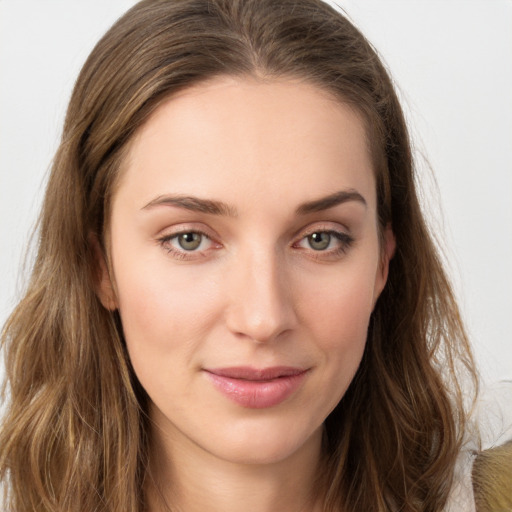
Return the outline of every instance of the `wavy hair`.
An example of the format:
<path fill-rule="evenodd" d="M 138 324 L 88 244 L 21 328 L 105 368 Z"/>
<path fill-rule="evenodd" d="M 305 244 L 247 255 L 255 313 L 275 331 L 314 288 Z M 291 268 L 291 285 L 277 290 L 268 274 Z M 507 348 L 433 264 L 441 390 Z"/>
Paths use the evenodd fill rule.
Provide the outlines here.
<path fill-rule="evenodd" d="M 150 438 L 146 396 L 132 370 L 123 339 L 119 316 L 103 308 L 95 292 L 97 268 L 91 237 L 103 240 L 108 227 L 112 194 L 128 148 L 135 133 L 161 103 L 179 90 L 220 75 L 251 76 L 261 79 L 299 78 L 315 85 L 358 110 L 364 119 L 375 172 L 380 228 L 391 224 L 398 244 L 386 285 L 372 314 L 364 358 L 346 394 L 325 423 L 324 511 L 440 511 L 446 502 L 464 432 L 465 418 L 461 378 L 465 375 L 476 385 L 476 375 L 464 327 L 438 252 L 419 206 L 415 173 L 407 127 L 391 79 L 370 43 L 344 16 L 320 0 L 142 0 L 117 21 L 93 49 L 78 78 L 68 108 L 60 145 L 54 160 L 39 221 L 38 251 L 25 295 L 5 325 L 2 336 L 5 353 L 8 403 L 0 434 L 0 476 L 6 489 L 6 509 L 13 512 L 140 512 L 145 509 L 144 487 Z"/>

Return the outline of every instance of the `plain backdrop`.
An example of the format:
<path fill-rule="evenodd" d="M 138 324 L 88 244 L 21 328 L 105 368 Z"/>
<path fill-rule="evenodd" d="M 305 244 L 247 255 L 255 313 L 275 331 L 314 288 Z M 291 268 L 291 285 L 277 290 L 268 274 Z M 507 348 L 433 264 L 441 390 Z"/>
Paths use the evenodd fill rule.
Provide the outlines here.
<path fill-rule="evenodd" d="M 339 4 L 375 45 L 395 78 L 410 123 L 422 178 L 423 200 L 434 230 L 442 245 L 482 373 L 487 380 L 512 379 L 512 0 L 339 0 Z M 48 168 L 57 146 L 66 105 L 76 76 L 87 55 L 103 32 L 134 2 L 128 0 L 0 0 L 0 324 L 4 322 L 19 296 L 27 276 L 19 271 L 39 208 Z"/>

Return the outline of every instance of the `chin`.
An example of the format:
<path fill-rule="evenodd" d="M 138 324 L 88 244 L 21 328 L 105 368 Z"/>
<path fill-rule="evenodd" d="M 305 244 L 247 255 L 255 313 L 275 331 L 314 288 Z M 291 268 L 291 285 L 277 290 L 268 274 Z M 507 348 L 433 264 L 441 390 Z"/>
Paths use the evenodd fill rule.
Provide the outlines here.
<path fill-rule="evenodd" d="M 249 465 L 262 465 L 277 464 L 306 451 L 320 452 L 323 429 L 323 425 L 312 431 L 300 431 L 301 429 L 288 428 L 284 426 L 271 428 L 247 426 L 238 426 L 235 432 L 226 433 L 225 439 L 220 439 L 216 436 L 215 443 L 210 443 L 210 453 L 218 458 L 238 464 Z"/>

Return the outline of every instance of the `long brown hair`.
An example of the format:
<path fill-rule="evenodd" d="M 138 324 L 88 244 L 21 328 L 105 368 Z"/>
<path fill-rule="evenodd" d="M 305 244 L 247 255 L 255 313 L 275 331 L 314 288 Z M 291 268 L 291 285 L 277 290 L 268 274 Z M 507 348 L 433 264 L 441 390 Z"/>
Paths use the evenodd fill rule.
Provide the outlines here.
<path fill-rule="evenodd" d="M 353 383 L 326 423 L 325 511 L 440 511 L 447 499 L 465 424 L 460 378 L 465 374 L 476 383 L 470 350 L 454 297 L 418 203 L 411 149 L 404 117 L 390 79 L 372 46 L 346 18 L 319 0 L 144 0 L 127 12 L 96 45 L 79 75 L 68 109 L 61 142 L 54 161 L 39 223 L 38 252 L 26 294 L 7 322 L 1 339 L 5 348 L 9 403 L 0 434 L 0 478 L 5 481 L 8 511 L 80 511 L 139 512 L 144 509 L 144 487 L 149 439 L 146 397 L 132 371 L 125 348 L 118 315 L 103 308 L 95 293 L 96 265 L 91 236 L 103 241 L 108 225 L 111 197 L 131 138 L 161 103 L 178 90 L 219 75 L 249 75 L 261 78 L 291 77 L 306 80 L 356 108 L 365 120 L 375 170 L 380 227 L 392 224 L 397 244 L 387 283 L 372 315 L 365 354 Z"/>

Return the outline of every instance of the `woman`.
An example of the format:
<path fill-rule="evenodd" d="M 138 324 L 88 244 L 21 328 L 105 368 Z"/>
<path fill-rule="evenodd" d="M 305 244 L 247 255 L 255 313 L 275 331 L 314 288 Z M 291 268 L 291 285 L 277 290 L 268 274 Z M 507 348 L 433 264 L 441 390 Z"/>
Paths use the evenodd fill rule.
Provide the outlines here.
<path fill-rule="evenodd" d="M 11 510 L 104 510 L 112 511 L 209 510 L 351 511 L 368 510 L 443 510 L 460 481 L 455 469 L 467 427 L 461 386 L 476 381 L 471 354 L 454 298 L 418 205 L 407 129 L 391 81 L 371 46 L 345 18 L 320 1 L 220 0 L 152 1 L 141 1 L 113 26 L 92 52 L 75 85 L 41 214 L 39 250 L 27 294 L 6 324 L 3 337 L 11 399 L 0 437 L 0 465 Z"/>

